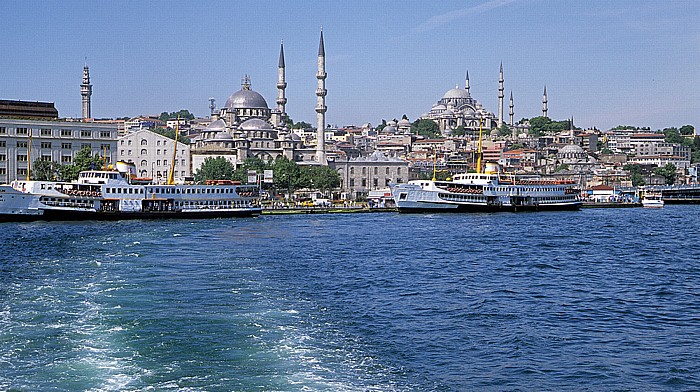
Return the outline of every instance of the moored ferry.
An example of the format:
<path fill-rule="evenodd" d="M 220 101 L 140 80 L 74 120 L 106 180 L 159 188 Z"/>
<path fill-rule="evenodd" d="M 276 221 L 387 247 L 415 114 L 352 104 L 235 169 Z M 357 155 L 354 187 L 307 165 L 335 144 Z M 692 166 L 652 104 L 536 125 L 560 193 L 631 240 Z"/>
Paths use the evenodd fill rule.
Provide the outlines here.
<path fill-rule="evenodd" d="M 41 219 L 43 211 L 38 208 L 38 196 L 29 194 L 15 189 L 10 184 L 4 184 L 0 186 L 0 222 L 6 222 L 31 221 Z"/>
<path fill-rule="evenodd" d="M 506 174 L 502 173 L 496 164 L 489 163 L 483 173 L 474 173 L 458 174 L 450 181 L 424 180 L 412 180 L 405 184 L 395 184 L 392 188 L 392 194 L 399 212 L 476 212 L 567 210 L 578 210 L 582 204 L 579 198 L 580 191 L 575 181 L 546 179 L 538 176 L 527 176 Z"/>
<path fill-rule="evenodd" d="M 259 188 L 255 185 L 244 185 L 231 181 L 214 181 L 203 185 L 181 184 L 152 184 L 149 179 L 138 179 L 133 177 L 135 169 L 131 163 L 118 162 L 116 170 L 90 170 L 81 172 L 76 182 L 29 181 L 17 180 L 12 182 L 12 188 L 17 192 L 38 198 L 34 203 L 42 220 L 77 220 L 94 219 L 101 220 L 182 218 L 186 219 L 255 216 L 261 213 Z"/>

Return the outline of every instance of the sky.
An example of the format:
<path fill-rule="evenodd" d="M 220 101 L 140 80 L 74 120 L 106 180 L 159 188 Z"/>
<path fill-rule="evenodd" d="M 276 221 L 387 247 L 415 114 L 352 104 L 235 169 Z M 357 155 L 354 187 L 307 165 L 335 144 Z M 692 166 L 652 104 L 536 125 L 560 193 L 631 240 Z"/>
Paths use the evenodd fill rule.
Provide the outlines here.
<path fill-rule="evenodd" d="M 88 64 L 93 87 L 92 116 L 100 119 L 187 110 L 198 116 L 208 116 L 210 96 L 222 107 L 229 96 L 240 89 L 243 75 L 251 75 L 252 89 L 262 94 L 271 108 L 275 107 L 279 45 L 284 42 L 287 83 L 287 114 L 294 120 L 315 124 L 316 72 L 319 32 L 323 28 L 326 55 L 327 123 L 341 126 L 380 123 L 382 119 L 399 119 L 405 114 L 411 121 L 428 112 L 449 88 L 464 87 L 465 73 L 469 72 L 471 93 L 489 112 L 498 113 L 498 70 L 502 62 L 505 82 L 504 121 L 508 118 L 508 96 L 513 92 L 515 120 L 541 115 L 543 88 L 547 86 L 549 117 L 558 121 L 573 117 L 577 127 L 607 129 L 619 125 L 660 128 L 689 124 L 700 126 L 700 1 L 546 0 L 392 1 L 373 0 L 349 1 L 22 1 L 0 0 L 0 71 L 0 99 L 54 102 L 61 117 L 81 117 L 80 83 L 84 64 Z"/>

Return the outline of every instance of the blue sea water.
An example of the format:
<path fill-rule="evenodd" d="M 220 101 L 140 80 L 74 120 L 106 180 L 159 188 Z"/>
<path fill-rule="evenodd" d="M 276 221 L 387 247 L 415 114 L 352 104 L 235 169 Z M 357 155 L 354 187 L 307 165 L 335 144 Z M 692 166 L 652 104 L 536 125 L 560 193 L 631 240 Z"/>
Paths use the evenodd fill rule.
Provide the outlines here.
<path fill-rule="evenodd" d="M 266 216 L 257 218 L 198 221 L 159 221 L 0 224 L 0 390 L 35 391 L 324 391 L 697 390 L 700 386 L 700 262 L 699 258 L 700 206 L 667 206 L 662 209 L 588 209 L 577 212 L 442 215 L 362 214 Z"/>

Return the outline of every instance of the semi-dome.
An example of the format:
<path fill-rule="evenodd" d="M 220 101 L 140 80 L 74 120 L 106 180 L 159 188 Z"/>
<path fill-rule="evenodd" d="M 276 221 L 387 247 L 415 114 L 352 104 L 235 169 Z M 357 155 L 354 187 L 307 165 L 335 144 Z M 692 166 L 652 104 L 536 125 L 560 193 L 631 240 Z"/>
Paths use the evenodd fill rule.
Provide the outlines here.
<path fill-rule="evenodd" d="M 224 131 L 220 131 L 215 135 L 215 139 L 220 140 L 231 140 L 233 139 L 231 135 L 228 132 Z"/>
<path fill-rule="evenodd" d="M 258 92 L 244 88 L 239 91 L 231 95 L 226 102 L 225 107 L 229 109 L 269 109 L 266 100 Z"/>
<path fill-rule="evenodd" d="M 225 122 L 221 119 L 219 119 L 209 124 L 205 129 L 207 131 L 221 131 L 225 130 L 226 126 Z"/>
<path fill-rule="evenodd" d="M 469 94 L 465 89 L 455 88 L 450 90 L 449 90 L 444 94 L 443 99 L 453 99 L 466 98 L 470 98 Z"/>
<path fill-rule="evenodd" d="M 273 129 L 271 125 L 267 122 L 261 119 L 256 118 L 252 118 L 243 122 L 240 126 L 240 129 L 246 131 L 269 130 Z"/>

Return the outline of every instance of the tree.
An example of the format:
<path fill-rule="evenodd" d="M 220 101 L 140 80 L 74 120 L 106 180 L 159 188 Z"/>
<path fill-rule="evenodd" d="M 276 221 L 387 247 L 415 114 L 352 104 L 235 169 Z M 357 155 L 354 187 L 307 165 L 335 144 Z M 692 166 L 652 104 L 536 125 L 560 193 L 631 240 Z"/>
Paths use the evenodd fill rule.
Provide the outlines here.
<path fill-rule="evenodd" d="M 191 120 L 195 118 L 195 116 L 185 109 L 181 109 L 180 111 L 168 113 L 169 112 L 162 112 L 159 117 L 160 120 L 166 122 L 167 120 L 180 118 L 183 119 Z"/>
<path fill-rule="evenodd" d="M 624 170 L 629 172 L 631 181 L 633 186 L 642 186 L 646 184 L 642 171 L 642 167 L 638 164 L 627 164 L 623 166 Z"/>
<path fill-rule="evenodd" d="M 667 185 L 673 185 L 675 182 L 677 176 L 676 171 L 676 166 L 671 163 L 669 163 L 664 166 L 656 168 L 654 171 L 655 174 L 660 175 L 664 177 Z"/>
<path fill-rule="evenodd" d="M 93 155 L 90 147 L 85 147 L 75 154 L 72 164 L 67 164 L 60 167 L 60 178 L 64 181 L 72 181 L 77 180 L 80 172 L 93 169 L 101 169 L 104 163 L 104 159 L 97 154 Z"/>
<path fill-rule="evenodd" d="M 32 180 L 39 181 L 52 181 L 58 179 L 60 176 L 61 165 L 57 162 L 39 159 L 38 159 L 31 165 L 31 171 L 30 176 Z"/>
<path fill-rule="evenodd" d="M 529 133 L 537 137 L 541 136 L 548 133 L 557 133 L 571 128 L 571 120 L 559 121 L 553 121 L 548 117 L 538 116 L 540 117 L 535 117 L 529 120 L 530 126 Z"/>
<path fill-rule="evenodd" d="M 174 140 L 175 138 L 175 130 L 167 128 L 158 127 L 154 129 L 153 128 L 153 132 Z M 190 139 L 185 137 L 180 134 L 178 134 L 178 141 L 181 143 L 188 144 L 190 143 Z"/>
<path fill-rule="evenodd" d="M 498 132 L 499 136 L 507 136 L 512 134 L 512 132 L 508 125 L 506 123 L 502 123 L 501 127 L 499 129 L 498 127 Z"/>
<path fill-rule="evenodd" d="M 201 167 L 195 172 L 194 177 L 195 181 L 199 183 L 204 183 L 208 180 L 233 180 L 235 167 L 230 161 L 223 157 L 207 157 L 204 161 Z"/>
<path fill-rule="evenodd" d="M 428 119 L 418 119 L 412 123 L 411 130 L 412 133 L 420 135 L 430 139 L 433 138 L 437 138 L 441 137 L 438 124 L 432 120 Z"/>
<path fill-rule="evenodd" d="M 666 128 L 662 131 L 665 136 L 665 141 L 668 143 L 677 143 L 682 144 L 685 139 L 680 133 L 677 128 L 673 127 L 669 127 L 671 128 Z"/>
<path fill-rule="evenodd" d="M 457 129 L 452 130 L 452 135 L 455 136 L 465 136 L 467 133 L 467 131 L 463 125 L 461 125 L 456 128 Z"/>
<path fill-rule="evenodd" d="M 312 125 L 309 123 L 302 121 L 293 124 L 292 129 L 308 129 L 312 128 Z"/>
<path fill-rule="evenodd" d="M 375 131 L 378 133 L 382 131 L 387 125 L 387 123 L 385 119 L 382 119 L 380 124 L 375 127 Z"/>
<path fill-rule="evenodd" d="M 302 168 L 302 172 L 310 179 L 311 187 L 320 190 L 324 193 L 340 186 L 340 175 L 334 170 L 327 166 L 307 166 Z"/>
<path fill-rule="evenodd" d="M 281 189 L 285 189 L 290 193 L 297 188 L 299 176 L 300 176 L 300 170 L 298 166 L 295 162 L 288 159 L 287 157 L 283 156 L 276 158 L 272 166 L 274 177 L 275 188 Z"/>
<path fill-rule="evenodd" d="M 685 136 L 694 135 L 695 131 L 695 130 L 694 126 L 690 125 L 685 125 L 680 128 L 680 134 Z"/>

